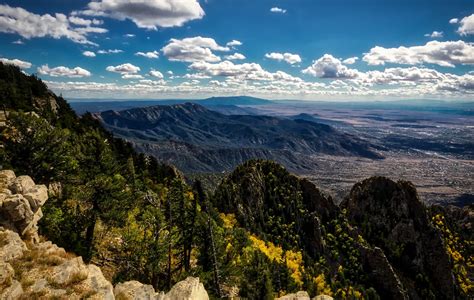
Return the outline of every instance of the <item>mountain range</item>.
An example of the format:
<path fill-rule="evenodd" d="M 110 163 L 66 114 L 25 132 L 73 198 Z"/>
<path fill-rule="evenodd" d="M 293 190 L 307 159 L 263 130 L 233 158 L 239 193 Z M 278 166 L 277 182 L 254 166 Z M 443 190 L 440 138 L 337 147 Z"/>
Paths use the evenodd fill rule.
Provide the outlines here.
<path fill-rule="evenodd" d="M 0 299 L 65 298 L 100 298 L 100 294 L 108 294 L 107 299 L 130 299 L 156 298 L 158 291 L 167 291 L 170 299 L 210 299 L 227 298 L 262 299 L 294 299 L 298 297 L 321 299 L 470 299 L 474 296 L 473 272 L 473 207 L 426 206 L 421 201 L 413 184 L 404 180 L 394 181 L 384 177 L 372 177 L 355 184 L 340 204 L 308 180 L 292 174 L 278 163 L 266 160 L 248 160 L 226 175 L 214 191 L 206 191 L 197 179 L 191 187 L 174 167 L 161 164 L 153 157 L 136 152 L 130 144 L 106 131 L 97 119 L 133 137 L 156 137 L 156 144 L 165 143 L 165 138 L 206 142 L 209 147 L 220 147 L 226 142 L 270 147 L 273 143 L 300 151 L 348 151 L 341 143 L 366 146 L 365 150 L 350 155 L 374 155 L 369 146 L 328 126 L 302 120 L 246 116 L 225 116 L 194 103 L 145 109 L 141 108 L 118 112 L 110 111 L 102 114 L 77 116 L 63 98 L 49 91 L 46 85 L 34 76 L 27 76 L 17 68 L 0 64 L 0 99 L 6 112 L 0 137 L 0 215 Z M 179 296 L 172 291 L 181 290 L 200 291 L 201 296 Z M 279 134 L 289 135 L 287 140 L 274 139 Z M 134 280 L 125 286 L 119 283 Z"/>
<path fill-rule="evenodd" d="M 256 115 L 225 115 L 195 103 L 185 103 L 166 106 L 162 105 L 136 108 L 119 111 L 105 111 L 94 115 L 108 130 L 132 143 L 138 150 L 156 157 L 161 161 L 175 165 L 184 172 L 218 172 L 230 170 L 239 164 L 251 158 L 273 159 L 294 170 L 301 170 L 311 168 L 310 156 L 325 154 L 363 157 L 377 159 L 383 158 L 376 152 L 378 147 L 356 137 L 339 131 L 330 126 L 302 119 L 295 119 Z"/>

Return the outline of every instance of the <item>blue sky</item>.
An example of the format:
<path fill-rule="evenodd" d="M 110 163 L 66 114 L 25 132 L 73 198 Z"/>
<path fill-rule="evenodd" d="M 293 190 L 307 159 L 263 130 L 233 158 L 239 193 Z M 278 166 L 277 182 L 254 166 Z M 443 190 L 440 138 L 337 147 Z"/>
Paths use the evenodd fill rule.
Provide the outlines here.
<path fill-rule="evenodd" d="M 356 100 L 411 99 L 415 98 L 472 100 L 474 93 L 474 1 L 448 0 L 377 1 L 339 0 L 326 1 L 306 0 L 149 0 L 39 1 L 0 1 L 0 60 L 21 66 L 26 73 L 36 73 L 55 91 L 69 98 L 197 98 L 222 95 L 250 95 L 273 99 Z"/>

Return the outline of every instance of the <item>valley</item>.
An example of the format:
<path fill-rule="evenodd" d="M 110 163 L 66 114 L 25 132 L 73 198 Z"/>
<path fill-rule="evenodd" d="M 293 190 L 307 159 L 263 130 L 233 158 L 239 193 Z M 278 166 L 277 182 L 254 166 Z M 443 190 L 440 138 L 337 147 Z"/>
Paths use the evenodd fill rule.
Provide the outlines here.
<path fill-rule="evenodd" d="M 175 138 L 156 140 L 156 133 L 132 131 L 117 127 L 109 127 L 114 133 L 131 141 L 138 150 L 155 155 L 159 160 L 176 165 L 190 178 L 200 178 L 212 190 L 228 172 L 240 163 L 252 158 L 274 159 L 292 171 L 312 181 L 334 197 L 338 203 L 355 183 L 365 178 L 376 175 L 412 181 L 418 186 L 420 197 L 427 203 L 464 205 L 473 203 L 474 199 L 474 107 L 472 103 L 448 103 L 434 100 L 402 102 L 334 102 L 272 101 L 248 97 L 223 97 L 192 101 L 206 108 L 206 114 L 214 115 L 209 111 L 220 112 L 220 122 L 226 123 L 226 118 L 242 120 L 248 130 L 261 131 L 263 125 L 271 131 L 270 125 L 247 120 L 270 117 L 299 122 L 307 122 L 328 125 L 339 133 L 353 137 L 365 144 L 382 159 L 340 151 L 305 151 L 301 150 L 302 140 L 313 138 L 306 136 L 300 140 L 291 141 L 289 151 L 279 145 L 273 149 L 243 143 L 245 136 L 238 141 L 222 139 L 216 144 L 208 140 L 184 138 L 180 140 Z M 144 108 L 157 105 L 182 105 L 186 101 L 174 100 L 147 101 L 135 101 L 82 102 L 71 102 L 72 107 L 78 112 L 101 111 L 104 117 L 113 115 L 110 110 L 130 109 L 135 106 Z M 229 127 L 219 126 L 221 138 L 227 134 Z M 274 124 L 274 131 L 281 127 L 288 128 L 287 123 Z"/>

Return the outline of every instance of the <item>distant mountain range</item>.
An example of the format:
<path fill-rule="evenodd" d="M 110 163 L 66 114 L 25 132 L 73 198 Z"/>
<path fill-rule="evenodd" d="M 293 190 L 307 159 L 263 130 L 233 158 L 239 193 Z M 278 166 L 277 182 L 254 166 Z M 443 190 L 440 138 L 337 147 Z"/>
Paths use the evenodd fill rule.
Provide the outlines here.
<path fill-rule="evenodd" d="M 275 104 L 275 102 L 268 100 L 247 96 L 230 96 L 228 97 L 214 97 L 203 99 L 189 100 L 191 99 L 177 99 L 155 100 L 115 100 L 93 99 L 83 99 L 70 101 L 71 107 L 79 114 L 83 114 L 87 112 L 95 113 L 110 110 L 122 110 L 140 107 L 145 107 L 157 105 L 169 105 L 189 103 L 196 103 L 207 107 L 211 107 L 215 110 L 224 112 L 231 108 L 234 115 L 239 106 L 249 106 Z"/>
<path fill-rule="evenodd" d="M 116 135 L 128 140 L 140 151 L 153 155 L 162 161 L 175 165 L 185 172 L 218 172 L 232 169 L 237 165 L 251 158 L 273 159 L 294 170 L 309 169 L 313 167 L 310 157 L 314 155 L 323 154 L 364 157 L 377 159 L 382 157 L 375 151 L 377 147 L 351 135 L 343 133 L 327 125 L 305 120 L 252 115 L 225 115 L 195 103 L 186 103 L 167 106 L 163 105 L 130 109 L 121 111 L 107 111 L 95 114 L 105 127 Z"/>

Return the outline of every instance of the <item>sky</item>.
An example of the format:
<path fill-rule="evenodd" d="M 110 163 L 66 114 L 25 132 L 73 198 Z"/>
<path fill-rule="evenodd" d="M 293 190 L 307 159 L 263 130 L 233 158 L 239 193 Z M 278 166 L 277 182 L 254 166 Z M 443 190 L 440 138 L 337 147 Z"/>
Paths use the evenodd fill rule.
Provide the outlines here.
<path fill-rule="evenodd" d="M 201 98 L 212 96 L 246 95 L 272 99 L 328 100 L 438 99 L 445 100 L 474 100 L 474 0 L 212 0 L 96 0 L 92 1 L 36 0 L 0 1 L 0 61 L 19 66 L 25 73 L 38 75 L 54 91 L 69 99 L 146 99 Z"/>

